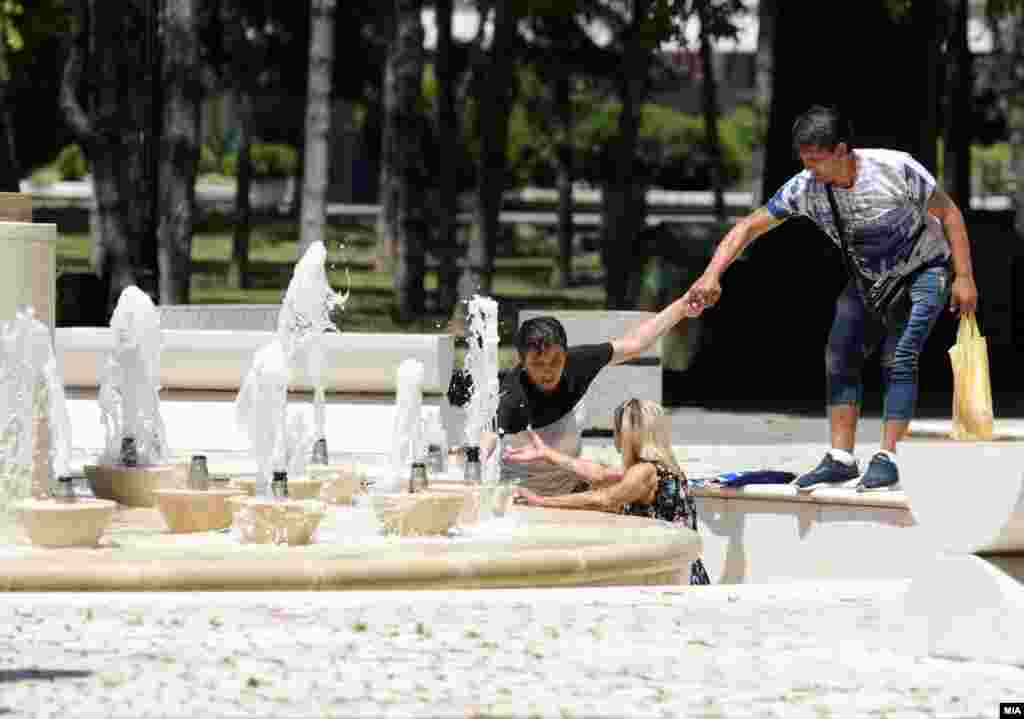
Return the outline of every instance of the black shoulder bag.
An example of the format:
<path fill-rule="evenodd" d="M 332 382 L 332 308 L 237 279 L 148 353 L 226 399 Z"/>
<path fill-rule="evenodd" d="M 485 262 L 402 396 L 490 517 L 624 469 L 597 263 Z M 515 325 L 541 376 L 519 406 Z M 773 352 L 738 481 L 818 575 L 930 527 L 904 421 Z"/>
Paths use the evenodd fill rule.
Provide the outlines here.
<path fill-rule="evenodd" d="M 831 184 L 826 184 L 826 190 L 834 221 L 839 235 L 842 254 L 851 278 L 857 287 L 866 307 L 884 324 L 895 306 L 906 298 L 909 290 L 908 273 L 893 271 L 883 274 L 878 280 L 872 281 L 864 276 L 857 267 L 847 243 L 845 229 L 840 215 Z M 924 230 L 924 223 L 917 233 L 918 239 Z"/>

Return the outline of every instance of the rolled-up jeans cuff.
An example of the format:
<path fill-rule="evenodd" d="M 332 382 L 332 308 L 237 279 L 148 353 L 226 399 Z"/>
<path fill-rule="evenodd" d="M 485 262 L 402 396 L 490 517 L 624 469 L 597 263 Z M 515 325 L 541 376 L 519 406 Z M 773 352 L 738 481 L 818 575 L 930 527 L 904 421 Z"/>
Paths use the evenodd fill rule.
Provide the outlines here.
<path fill-rule="evenodd" d="M 916 385 L 907 386 L 890 384 L 887 390 L 883 415 L 883 421 L 910 421 L 915 413 L 917 394 L 917 389 Z"/>
<path fill-rule="evenodd" d="M 860 407 L 863 400 L 863 388 L 859 386 L 843 385 L 838 386 L 834 383 L 830 383 L 827 404 L 829 407 L 838 406 L 853 406 Z"/>

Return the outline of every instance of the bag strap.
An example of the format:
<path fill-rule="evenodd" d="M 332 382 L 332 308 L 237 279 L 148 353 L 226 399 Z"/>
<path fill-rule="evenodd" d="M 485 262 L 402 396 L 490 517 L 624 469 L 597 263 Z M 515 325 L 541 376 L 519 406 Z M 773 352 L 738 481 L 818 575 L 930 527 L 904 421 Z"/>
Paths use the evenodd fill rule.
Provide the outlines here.
<path fill-rule="evenodd" d="M 957 344 L 965 344 L 970 341 L 977 339 L 982 335 L 974 313 L 966 313 L 961 316 L 957 333 Z"/>
<path fill-rule="evenodd" d="M 836 226 L 839 237 L 843 257 L 849 273 L 853 279 L 858 279 L 860 275 L 855 266 L 850 255 L 849 248 L 847 244 L 844 225 L 835 198 L 832 185 L 826 184 L 826 190 L 834 222 Z"/>

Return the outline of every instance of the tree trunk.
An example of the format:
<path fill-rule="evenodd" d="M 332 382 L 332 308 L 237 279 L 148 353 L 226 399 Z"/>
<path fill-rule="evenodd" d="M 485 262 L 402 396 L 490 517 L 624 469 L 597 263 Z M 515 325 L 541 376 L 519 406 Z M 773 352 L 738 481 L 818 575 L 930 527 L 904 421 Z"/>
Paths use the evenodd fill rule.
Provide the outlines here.
<path fill-rule="evenodd" d="M 754 116 L 755 120 L 751 166 L 751 208 L 758 207 L 767 199 L 764 195 L 763 181 L 765 157 L 764 146 L 767 137 L 768 117 L 771 105 L 774 82 L 774 47 L 777 0 L 758 0 L 758 41 L 755 62 L 756 71 L 755 80 Z"/>
<path fill-rule="evenodd" d="M 230 59 L 230 83 L 234 102 L 235 116 L 239 131 L 239 142 L 236 165 L 236 188 L 234 204 L 232 251 L 228 269 L 227 282 L 229 287 L 242 290 L 250 288 L 249 257 L 251 226 L 250 194 L 252 173 L 251 146 L 253 75 L 262 58 L 258 57 L 245 35 L 239 0 L 226 0 L 220 5 L 221 23 L 227 30 L 225 37 L 225 46 Z"/>
<path fill-rule="evenodd" d="M 724 195 L 721 148 L 718 127 L 718 118 L 717 85 L 715 76 L 711 38 L 708 27 L 707 6 L 702 2 L 699 6 L 700 36 L 700 54 L 702 66 L 702 105 L 706 146 L 710 157 L 711 181 L 714 198 L 714 216 L 719 223 L 723 223 L 725 219 Z"/>
<path fill-rule="evenodd" d="M 919 51 L 917 57 L 918 72 L 915 76 L 919 79 L 917 91 L 921 100 L 917 114 L 919 119 L 917 147 L 912 151 L 912 155 L 931 172 L 937 173 L 937 142 L 939 121 L 938 78 L 937 67 L 942 66 L 939 57 L 940 39 L 943 34 L 941 25 L 942 15 L 935 0 L 912 0 L 912 30 L 916 34 Z M 970 105 L 970 95 L 966 98 L 968 113 Z"/>
<path fill-rule="evenodd" d="M 971 193 L 970 152 L 970 108 L 971 82 L 970 55 L 967 39 L 968 0 L 951 0 L 949 16 L 951 21 L 946 63 L 948 83 L 944 145 L 944 184 L 947 192 L 963 211 L 969 210 Z"/>
<path fill-rule="evenodd" d="M 236 85 L 235 96 L 236 117 L 239 124 L 239 146 L 236 167 L 236 187 L 232 244 L 232 254 L 228 274 L 228 286 L 238 289 L 250 289 L 249 265 L 249 253 L 251 229 L 251 217 L 250 194 L 252 170 L 251 149 L 252 98 L 248 90 Z M 239 86 L 244 81 L 236 80 Z"/>
<path fill-rule="evenodd" d="M 439 146 L 439 217 L 435 254 L 439 263 L 438 276 L 438 308 L 442 314 L 451 315 L 457 300 L 458 273 L 457 260 L 458 249 L 457 242 L 458 191 L 457 184 L 458 159 L 460 155 L 458 148 L 460 133 L 458 115 L 456 111 L 456 80 L 452 61 L 453 43 L 452 26 L 453 0 L 439 0 L 436 4 L 437 50 L 435 67 L 438 87 L 436 110 L 436 122 Z"/>
<path fill-rule="evenodd" d="M 143 265 L 143 243 L 149 238 L 149 203 L 142 136 L 151 128 L 152 84 L 146 72 L 138 72 L 147 65 L 145 35 L 147 15 L 143 0 L 119 3 L 81 0 L 74 5 L 78 29 L 66 61 L 61 90 L 61 105 L 70 126 L 83 147 L 92 171 L 95 214 L 92 222 L 98 243 L 93 249 L 94 268 L 106 289 L 106 317 L 110 315 L 122 289 L 137 282 L 140 270 L 151 271 Z M 84 106 L 77 97 L 87 59 L 89 83 Z"/>
<path fill-rule="evenodd" d="M 418 107 L 421 95 L 424 32 L 421 20 L 422 0 L 395 0 L 396 18 L 396 31 L 387 62 L 389 83 L 385 89 L 385 119 L 386 135 L 390 138 L 385 149 L 389 156 L 385 164 L 390 168 L 387 186 L 383 189 L 395 203 L 389 235 L 395 240 L 395 263 L 393 279 L 395 294 L 394 314 L 397 321 L 405 323 L 421 316 L 424 310 L 425 243 L 426 229 L 424 191 L 427 181 L 423 160 L 422 123 Z"/>
<path fill-rule="evenodd" d="M 166 0 L 162 37 L 163 41 L 162 74 L 164 95 L 160 161 L 159 228 L 158 232 L 160 280 L 159 284 L 160 302 L 164 304 L 187 304 L 189 300 L 192 234 L 195 214 L 195 184 L 199 152 L 199 102 L 201 91 L 199 83 L 199 50 L 197 16 L 198 0 Z"/>
<path fill-rule="evenodd" d="M 624 41 L 624 57 L 617 80 L 622 108 L 613 149 L 613 170 L 610 183 L 603 193 L 602 257 L 606 280 L 606 304 L 608 309 L 624 309 L 629 306 L 628 289 L 628 273 L 622 269 L 630 266 L 631 249 L 634 241 L 645 222 L 645 202 L 646 180 L 637 172 L 636 159 L 642 105 L 646 97 L 650 56 L 643 42 L 641 26 L 650 5 L 650 0 L 636 0 L 633 7 L 633 18 Z"/>
<path fill-rule="evenodd" d="M 326 193 L 328 184 L 330 119 L 331 115 L 331 86 L 334 51 L 333 47 L 335 0 L 311 0 L 311 11 L 308 86 L 307 90 L 302 218 L 298 252 L 300 259 L 313 243 L 324 240 L 324 227 L 326 215 Z"/>
<path fill-rule="evenodd" d="M 12 79 L 10 66 L 8 60 L 8 50 L 5 38 L 7 25 L 11 21 L 2 5 L 0 5 L 0 191 L 9 192 L 18 192 L 21 172 L 17 159 L 15 132 L 10 104 L 10 92 Z"/>
<path fill-rule="evenodd" d="M 480 154 L 477 176 L 477 200 L 465 263 L 459 282 L 459 296 L 461 300 L 469 299 L 474 293 L 492 295 L 494 260 L 500 232 L 500 213 L 506 181 L 508 132 L 513 94 L 513 47 L 517 34 L 519 15 L 514 3 L 500 2 L 495 5 L 493 39 L 484 61 L 474 69 L 474 83 L 479 106 Z"/>
<path fill-rule="evenodd" d="M 573 201 L 572 180 L 573 148 L 570 140 L 573 122 L 571 95 L 571 75 L 568 69 L 560 67 L 554 84 L 555 102 L 560 138 L 556 152 L 556 184 L 558 195 L 557 228 L 559 253 L 558 258 L 557 286 L 564 288 L 571 287 L 573 283 L 572 266 L 574 225 L 573 216 Z"/>
<path fill-rule="evenodd" d="M 396 66 L 391 60 L 393 52 L 389 51 L 388 58 L 384 65 L 384 74 L 381 91 L 382 99 L 380 113 L 382 117 L 381 134 L 380 164 L 378 178 L 378 194 L 379 212 L 376 224 L 377 243 L 373 263 L 375 271 L 392 271 L 395 259 L 397 241 L 395 235 L 397 205 L 395 173 L 397 169 L 391 165 L 395 155 L 393 148 L 394 121 L 389 116 L 389 108 L 396 106 L 397 100 L 394 96 L 396 84 Z M 391 40 L 392 50 L 396 41 L 394 34 Z"/>

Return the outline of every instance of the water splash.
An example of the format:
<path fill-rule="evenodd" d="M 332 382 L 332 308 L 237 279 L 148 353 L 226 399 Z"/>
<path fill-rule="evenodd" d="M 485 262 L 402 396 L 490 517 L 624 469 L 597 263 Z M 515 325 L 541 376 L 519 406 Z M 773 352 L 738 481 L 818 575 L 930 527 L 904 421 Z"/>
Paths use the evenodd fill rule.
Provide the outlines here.
<path fill-rule="evenodd" d="M 122 290 L 110 322 L 114 337 L 115 347 L 105 358 L 101 367 L 98 401 L 105 430 L 105 448 L 99 459 L 102 464 L 120 463 L 122 440 L 126 437 L 134 437 L 139 465 L 156 464 L 164 460 L 167 448 L 165 427 L 160 411 L 159 389 L 160 355 L 162 348 L 162 336 L 159 314 L 148 295 L 134 285 Z"/>
<path fill-rule="evenodd" d="M 255 353 L 252 366 L 246 376 L 236 398 L 234 408 L 236 423 L 248 436 L 252 452 L 255 456 L 258 468 L 255 491 L 257 496 L 268 496 L 271 475 L 276 466 L 284 467 L 285 457 L 285 429 L 289 372 L 287 356 L 280 338 L 276 338 Z"/>
<path fill-rule="evenodd" d="M 49 490 L 48 481 L 53 474 L 66 474 L 71 448 L 70 424 L 62 385 L 48 327 L 35 319 L 31 308 L 16 313 L 15 319 L 0 326 L 0 467 L 0 528 L 6 533 L 13 525 L 13 503 L 37 493 L 42 494 Z M 36 430 L 48 426 L 50 436 L 37 439 Z M 39 447 L 48 451 L 44 457 L 34 453 Z M 33 473 L 42 485 L 33 488 Z"/>
<path fill-rule="evenodd" d="M 425 371 L 424 365 L 418 360 L 410 358 L 402 361 L 396 371 L 396 382 L 397 386 L 395 414 L 393 427 L 391 464 L 394 478 L 401 480 L 408 475 L 410 465 L 420 457 L 423 425 L 421 421 L 422 399 L 422 387 Z"/>
<path fill-rule="evenodd" d="M 324 355 L 322 339 L 325 332 L 339 332 L 331 317 L 334 311 L 343 310 L 350 296 L 351 280 L 346 267 L 347 288 L 343 295 L 336 292 L 330 287 L 326 271 L 327 250 L 323 242 L 318 241 L 312 244 L 297 264 L 287 290 L 278 318 L 278 336 L 290 361 L 300 361 L 304 354 L 307 371 L 314 387 L 314 411 L 315 439 L 326 438 L 325 413 L 325 390 L 323 384 Z"/>
<path fill-rule="evenodd" d="M 288 432 L 287 393 L 291 370 L 298 362 L 304 362 L 314 388 L 314 439 L 325 438 L 325 390 L 323 382 L 324 356 L 322 338 L 325 333 L 339 331 L 331 318 L 333 311 L 344 309 L 350 295 L 350 284 L 342 296 L 329 286 L 326 270 L 326 248 L 322 241 L 313 242 L 296 266 L 279 311 L 276 336 L 272 342 L 258 350 L 235 400 L 236 423 L 248 436 L 259 467 L 256 493 L 260 496 L 268 496 L 270 477 L 274 469 L 287 469 L 298 454 L 309 452 L 311 443 L 296 447 L 295 442 L 306 442 L 309 438 L 304 429 L 298 434 Z"/>
<path fill-rule="evenodd" d="M 498 360 L 498 345 L 499 339 L 497 327 L 498 303 L 489 298 L 476 295 L 469 301 L 468 312 L 469 325 L 467 335 L 468 349 L 463 366 L 472 378 L 472 392 L 467 409 L 466 440 L 469 446 L 479 446 L 484 431 L 493 429 L 499 401 Z"/>

